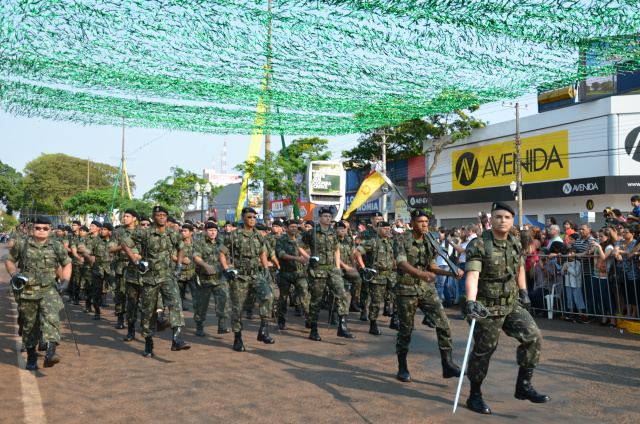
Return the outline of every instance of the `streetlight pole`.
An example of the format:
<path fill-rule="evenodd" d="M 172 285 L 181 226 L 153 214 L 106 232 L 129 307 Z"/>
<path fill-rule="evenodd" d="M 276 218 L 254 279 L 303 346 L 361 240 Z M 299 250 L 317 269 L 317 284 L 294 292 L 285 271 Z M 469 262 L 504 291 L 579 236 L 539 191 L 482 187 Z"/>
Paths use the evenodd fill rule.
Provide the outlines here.
<path fill-rule="evenodd" d="M 196 200 L 195 202 L 196 210 L 197 212 L 199 194 L 201 189 L 201 187 L 199 183 L 197 181 L 195 185 L 194 184 L 194 189 L 196 193 Z M 201 223 L 204 219 L 202 218 L 203 214 L 203 211 L 201 207 Z"/>
<path fill-rule="evenodd" d="M 210 216 L 209 208 L 210 210 L 210 201 L 211 185 L 208 181 L 204 188 L 204 192 L 206 193 L 207 197 L 207 209 Z M 203 198 L 203 202 L 204 204 L 204 200 Z M 204 221 L 204 220 L 205 219 L 201 220 Z"/>

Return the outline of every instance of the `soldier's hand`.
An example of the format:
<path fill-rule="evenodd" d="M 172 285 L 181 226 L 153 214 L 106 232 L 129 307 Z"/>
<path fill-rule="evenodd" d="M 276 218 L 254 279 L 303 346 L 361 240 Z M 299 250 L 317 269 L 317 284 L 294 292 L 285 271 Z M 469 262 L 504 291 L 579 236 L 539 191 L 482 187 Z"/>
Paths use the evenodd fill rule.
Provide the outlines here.
<path fill-rule="evenodd" d="M 59 294 L 62 295 L 67 291 L 70 283 L 69 280 L 65 279 L 61 281 L 56 283 L 56 289 Z"/>
<path fill-rule="evenodd" d="M 80 256 L 79 259 L 78 259 L 81 264 L 84 264 L 85 260 L 84 257 Z"/>
<path fill-rule="evenodd" d="M 96 259 L 95 256 L 89 256 L 89 261 L 91 264 L 95 263 Z"/>
<path fill-rule="evenodd" d="M 521 306 L 529 312 L 530 312 L 531 303 L 530 299 L 528 295 L 528 290 L 524 289 L 519 289 L 519 298 L 518 300 Z"/>
<path fill-rule="evenodd" d="M 306 265 L 310 262 L 305 257 L 299 256 L 297 260 L 299 262 L 304 265 Z"/>
<path fill-rule="evenodd" d="M 462 271 L 462 270 L 458 268 L 458 271 L 457 275 L 454 275 L 454 278 L 459 280 L 460 279 L 464 276 L 464 271 Z"/>
<path fill-rule="evenodd" d="M 28 278 L 23 275 L 24 274 L 18 273 L 17 272 L 11 275 L 11 284 L 14 290 L 22 290 L 28 281 Z"/>
<path fill-rule="evenodd" d="M 177 278 L 179 278 L 182 272 L 182 264 L 177 264 L 174 271 L 174 276 Z"/>
<path fill-rule="evenodd" d="M 481 319 L 486 318 L 489 314 L 488 310 L 480 303 L 476 301 L 469 300 L 467 303 L 467 313 L 471 318 Z"/>
<path fill-rule="evenodd" d="M 233 269 L 228 269 L 224 271 L 225 277 L 230 281 L 232 281 L 236 279 L 237 275 L 237 270 Z"/>
<path fill-rule="evenodd" d="M 184 259 L 183 257 L 182 263 L 185 264 L 190 264 L 191 262 L 191 260 L 190 259 L 185 257 Z"/>
<path fill-rule="evenodd" d="M 309 264 L 312 266 L 317 266 L 319 263 L 319 258 L 315 256 L 313 256 L 309 258 Z"/>
<path fill-rule="evenodd" d="M 428 282 L 435 282 L 437 277 L 436 276 L 434 273 L 427 271 L 422 271 L 421 274 L 420 279 L 424 280 Z"/>
<path fill-rule="evenodd" d="M 207 264 L 202 268 L 204 268 L 208 275 L 213 275 L 216 273 L 216 269 L 215 266 Z"/>

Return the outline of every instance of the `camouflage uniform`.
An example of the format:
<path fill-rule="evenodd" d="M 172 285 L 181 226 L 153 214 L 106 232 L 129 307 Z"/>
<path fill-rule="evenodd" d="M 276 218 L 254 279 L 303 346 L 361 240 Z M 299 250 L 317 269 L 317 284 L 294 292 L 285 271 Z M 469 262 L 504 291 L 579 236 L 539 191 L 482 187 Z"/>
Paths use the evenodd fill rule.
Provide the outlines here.
<path fill-rule="evenodd" d="M 79 259 L 74 257 L 71 254 L 72 264 L 72 277 L 70 281 L 70 289 L 72 293 L 74 300 L 79 301 L 81 292 L 84 287 L 82 272 L 83 263 Z M 81 238 L 79 234 L 70 234 L 68 238 L 68 247 L 71 249 L 77 248 L 80 242 Z"/>
<path fill-rule="evenodd" d="M 126 308 L 127 292 L 127 287 L 125 273 L 126 268 L 126 275 L 137 276 L 137 271 L 135 266 L 131 263 L 124 250 L 122 250 L 116 254 L 115 267 L 115 273 L 116 285 L 114 293 L 115 313 L 118 315 L 125 314 L 123 313 L 129 309 Z M 113 239 L 116 246 L 121 245 L 125 238 L 132 236 L 136 229 L 130 229 L 123 226 L 115 230 L 111 237 Z"/>
<path fill-rule="evenodd" d="M 174 276 L 172 254 L 173 250 L 179 251 L 183 249 L 184 245 L 181 235 L 167 227 L 162 233 L 153 225 L 149 228 L 138 228 L 131 237 L 124 240 L 131 249 L 135 245 L 142 257 L 142 261 L 148 261 L 151 269 L 139 278 L 142 285 L 139 301 L 142 309 L 142 336 L 146 338 L 151 337 L 155 334 L 156 326 L 155 312 L 160 296 L 169 309 L 169 318 L 172 328 L 185 326 L 178 286 Z"/>
<path fill-rule="evenodd" d="M 102 236 L 98 236 L 87 240 L 80 241 L 79 248 L 84 248 L 84 253 L 95 257 L 95 261 L 91 267 L 91 288 L 89 298 L 97 311 L 102 303 L 103 288 L 106 286 L 112 287 L 115 283 L 115 274 L 111 266 L 113 255 L 109 252 L 109 248 L 117 245 L 112 238 L 106 239 Z"/>
<path fill-rule="evenodd" d="M 324 232 L 318 224 L 316 227 L 305 232 L 302 236 L 302 248 L 311 250 L 311 256 L 316 256 L 320 259 L 317 266 L 309 266 L 309 289 L 310 293 L 309 316 L 309 323 L 316 324 L 318 319 L 320 304 L 325 288 L 327 285 L 336 297 L 337 308 L 339 316 L 344 316 L 348 314 L 348 305 L 346 293 L 340 272 L 335 261 L 335 252 L 338 247 L 338 235 L 336 231 L 330 228 Z"/>
<path fill-rule="evenodd" d="M 373 228 L 372 226 L 368 226 L 360 235 L 361 243 L 364 243 L 365 241 L 375 239 L 379 237 L 377 232 Z M 360 301 L 363 308 L 365 307 L 367 300 L 369 296 L 369 283 L 365 281 L 362 281 L 361 284 L 360 297 Z"/>
<path fill-rule="evenodd" d="M 408 353 L 414 321 L 415 313 L 418 307 L 435 324 L 439 348 L 443 350 L 452 350 L 452 345 L 450 324 L 441 302 L 437 294 L 435 282 L 428 282 L 403 273 L 399 270 L 399 274 L 395 292 L 398 313 L 399 329 L 397 335 L 396 354 Z M 425 236 L 420 240 L 416 240 L 412 232 L 405 237 L 396 240 L 394 247 L 396 263 L 399 267 L 402 262 L 406 262 L 418 270 L 427 271 L 429 266 L 436 265 L 435 253 Z"/>
<path fill-rule="evenodd" d="M 90 308 L 92 296 L 92 266 L 90 262 L 85 259 L 81 268 L 81 280 L 82 292 L 86 300 L 87 308 Z M 80 237 L 77 243 L 77 247 L 78 249 L 92 243 L 95 238 L 99 238 L 99 235 L 94 236 L 88 233 L 85 237 Z"/>
<path fill-rule="evenodd" d="M 196 274 L 196 266 L 192 259 L 195 257 L 196 243 L 193 239 L 191 243 L 184 243 L 184 251 L 183 258 L 188 258 L 191 262 L 188 264 L 183 264 L 181 274 L 178 280 L 178 283 L 183 310 L 187 310 L 184 307 L 184 302 L 186 298 L 186 288 L 189 287 L 191 294 L 194 311 L 197 307 L 196 304 L 197 300 L 196 291 L 197 291 L 196 284 L 197 279 Z M 177 252 L 173 253 L 177 255 Z"/>
<path fill-rule="evenodd" d="M 241 313 L 248 294 L 249 288 L 253 287 L 260 302 L 260 315 L 262 319 L 269 319 L 272 310 L 274 295 L 269 284 L 264 277 L 262 265 L 259 258 L 261 253 L 267 251 L 263 238 L 259 231 L 254 228 L 252 231 L 248 232 L 243 229 L 238 229 L 225 238 L 223 242 L 224 247 L 231 253 L 231 262 L 230 267 L 237 269 L 238 273 L 237 278 L 229 283 L 229 287 L 232 307 L 232 332 L 237 333 L 242 331 Z"/>
<path fill-rule="evenodd" d="M 353 238 L 348 234 L 346 234 L 343 240 L 338 239 L 338 246 L 340 250 L 341 261 L 348 266 L 352 265 L 350 257 L 355 248 L 355 243 Z M 351 285 L 351 289 L 350 291 L 352 298 L 357 298 L 360 296 L 362 280 L 358 273 L 347 273 L 346 271 L 342 271 L 343 279 L 347 280 Z"/>
<path fill-rule="evenodd" d="M 62 244 L 56 241 L 48 240 L 42 244 L 36 243 L 32 237 L 26 237 L 15 241 L 6 259 L 21 268 L 21 273 L 29 279 L 19 297 L 19 313 L 23 323 L 22 342 L 24 347 L 28 349 L 36 347 L 41 331 L 45 343 L 60 343 L 59 310 L 63 307 L 60 298 L 55 288 L 57 266 L 65 266 L 72 262 Z"/>
<path fill-rule="evenodd" d="M 483 381 L 487 373 L 491 356 L 497 347 L 501 329 L 509 336 L 516 338 L 521 343 L 517 349 L 517 362 L 521 367 L 530 368 L 536 367 L 539 361 L 542 336 L 533 318 L 518 302 L 518 288 L 516 279 L 520 268 L 524 263 L 521 246 L 518 240 L 511 235 L 505 240 L 495 240 L 490 229 L 469 243 L 466 250 L 465 271 L 479 271 L 478 291 L 476 301 L 483 304 L 489 312 L 489 317 L 481 320 L 476 320 L 474 332 L 474 346 L 469 358 L 468 377 L 471 382 L 479 383 Z"/>
<path fill-rule="evenodd" d="M 243 308 L 243 310 L 250 311 L 252 310 L 255 303 L 257 293 L 256 292 L 255 287 L 251 286 L 249 288 Z M 269 269 L 266 273 L 260 263 L 263 274 L 270 287 L 271 291 L 275 295 L 275 283 L 274 285 L 276 268 L 275 265 L 269 268 Z M 267 259 L 269 262 L 274 255 L 275 257 L 275 243 L 272 245 L 269 239 L 270 234 L 266 234 L 263 238 L 265 248 L 266 252 Z M 275 297 L 273 302 L 274 304 L 277 300 L 276 301 Z"/>
<path fill-rule="evenodd" d="M 385 239 L 378 237 L 363 242 L 357 249 L 363 257 L 363 261 L 366 267 L 375 269 L 377 273 L 373 280 L 368 283 L 371 297 L 371 303 L 368 317 L 370 321 L 375 321 L 378 317 L 380 307 L 380 303 L 384 301 L 385 295 L 394 291 L 396 284 L 396 276 L 392 269 L 394 264 L 394 242 L 390 239 Z M 366 302 L 365 298 L 362 303 Z"/>
<path fill-rule="evenodd" d="M 224 321 L 229 315 L 229 289 L 227 281 L 222 275 L 222 270 L 219 258 L 219 252 L 228 253 L 227 249 L 216 240 L 211 241 L 205 235 L 196 245 L 193 255 L 201 258 L 206 264 L 214 266 L 216 270 L 215 275 L 209 275 L 203 268 L 196 266 L 196 272 L 199 286 L 193 296 L 194 302 L 194 321 L 199 322 L 205 322 L 211 294 L 214 298 L 216 315 L 220 321 Z"/>
<path fill-rule="evenodd" d="M 291 287 L 295 287 L 296 294 L 301 300 L 302 311 L 306 317 L 309 313 L 309 302 L 310 298 L 308 285 L 304 270 L 304 265 L 299 262 L 282 259 L 283 255 L 300 256 L 298 248 L 300 241 L 296 238 L 290 240 L 287 234 L 284 234 L 278 238 L 275 247 L 276 256 L 280 262 L 280 271 L 277 277 L 277 284 L 279 288 L 279 297 L 277 311 L 279 319 L 285 317 L 287 309 L 287 298 L 290 292 Z"/>

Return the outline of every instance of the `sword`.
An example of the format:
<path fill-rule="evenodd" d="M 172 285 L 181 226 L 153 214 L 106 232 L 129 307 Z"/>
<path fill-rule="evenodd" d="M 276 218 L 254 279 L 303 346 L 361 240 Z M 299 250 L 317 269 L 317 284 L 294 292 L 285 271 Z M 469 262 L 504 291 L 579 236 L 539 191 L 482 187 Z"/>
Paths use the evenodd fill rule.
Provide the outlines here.
<path fill-rule="evenodd" d="M 70 331 L 71 332 L 78 355 L 81 356 L 72 326 L 65 306 L 63 302 L 63 307 L 67 321 L 69 325 Z"/>
<path fill-rule="evenodd" d="M 476 320 L 475 316 L 472 320 L 467 344 L 462 366 L 462 369 L 455 398 L 453 409 L 453 413 L 455 413 L 460 394 L 461 388 L 465 373 L 472 339 Z"/>

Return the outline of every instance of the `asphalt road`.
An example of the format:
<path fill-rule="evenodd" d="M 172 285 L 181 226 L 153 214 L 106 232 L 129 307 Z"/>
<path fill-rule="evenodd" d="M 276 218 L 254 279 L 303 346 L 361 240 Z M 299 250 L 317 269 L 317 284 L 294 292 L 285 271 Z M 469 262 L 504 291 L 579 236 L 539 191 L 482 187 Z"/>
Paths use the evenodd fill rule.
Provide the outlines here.
<path fill-rule="evenodd" d="M 295 423 L 317 422 L 328 423 L 457 423 L 481 422 L 582 423 L 640 423 L 640 336 L 618 330 L 543 318 L 537 320 L 544 336 L 541 362 L 534 375 L 533 383 L 537 390 L 552 397 L 552 402 L 540 405 L 514 399 L 513 394 L 518 369 L 515 359 L 516 341 L 503 335 L 483 387 L 484 398 L 494 413 L 489 417 L 470 412 L 464 404 L 469 390 L 468 379 L 464 382 L 458 410 L 451 414 L 458 379 L 443 379 L 435 331 L 421 324 L 422 314 L 418 314 L 408 362 L 414 382 L 402 383 L 396 380 L 395 331 L 388 329 L 388 318 L 379 318 L 382 336 L 368 335 L 368 324 L 358 320 L 355 313 L 350 314 L 348 325 L 358 338 L 351 340 L 336 337 L 335 325 L 328 329 L 326 311 L 322 312 L 320 330 L 323 342 L 310 342 L 302 318 L 293 317 L 293 309 L 289 310 L 288 329 L 280 334 L 272 323 L 271 334 L 277 343 L 268 345 L 255 341 L 260 320 L 245 321 L 244 339 L 247 352 L 238 354 L 231 349 L 234 334 L 218 335 L 215 330 L 216 317 L 207 321 L 207 338 L 196 337 L 191 305 L 186 315 L 185 339 L 193 344 L 189 351 L 171 352 L 170 330 L 156 335 L 154 359 L 143 358 L 144 339 L 126 343 L 121 340 L 127 330 L 116 330 L 113 306 L 104 309 L 102 319 L 96 322 L 78 306 L 65 303 L 76 337 L 81 355 L 77 354 L 65 316 L 61 312 L 62 344 L 57 348 L 63 362 L 52 368 L 41 368 L 34 372 L 24 371 L 24 354 L 18 353 L 15 304 L 8 292 L 8 278 L 3 266 L 0 275 L 0 358 L 0 423 L 49 422 L 56 423 L 145 422 L 216 423 L 220 422 Z M 459 312 L 448 308 L 453 331 L 454 361 L 461 366 L 469 325 L 454 318 Z M 0 256 L 3 262 L 8 248 L 0 246 Z"/>

